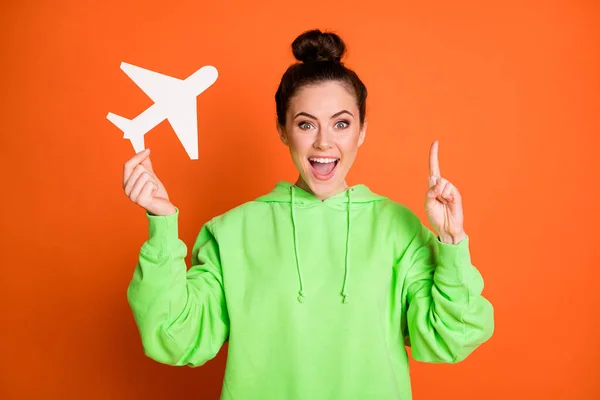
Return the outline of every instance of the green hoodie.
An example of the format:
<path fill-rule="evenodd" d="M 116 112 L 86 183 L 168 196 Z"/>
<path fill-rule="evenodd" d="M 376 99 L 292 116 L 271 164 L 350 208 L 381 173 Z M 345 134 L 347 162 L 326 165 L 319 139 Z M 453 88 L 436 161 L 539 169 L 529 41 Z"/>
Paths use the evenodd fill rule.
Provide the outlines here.
<path fill-rule="evenodd" d="M 413 358 L 422 362 L 454 363 L 462 360 L 493 334 L 493 307 L 482 295 L 483 279 L 471 262 L 468 237 L 458 244 L 444 244 L 405 206 L 373 193 L 365 185 L 358 185 L 323 201 L 287 182 L 279 182 L 271 193 L 235 208 L 209 221 L 202 227 L 192 250 L 192 267 L 187 271 L 185 260 L 188 248 L 178 237 L 178 214 L 159 216 L 146 215 L 149 221 L 149 239 L 144 244 L 127 294 L 146 355 L 159 362 L 172 365 L 200 366 L 213 358 L 227 340 L 228 354 L 221 400 L 252 400 L 411 399 L 411 391 L 406 343 L 411 346 Z"/>

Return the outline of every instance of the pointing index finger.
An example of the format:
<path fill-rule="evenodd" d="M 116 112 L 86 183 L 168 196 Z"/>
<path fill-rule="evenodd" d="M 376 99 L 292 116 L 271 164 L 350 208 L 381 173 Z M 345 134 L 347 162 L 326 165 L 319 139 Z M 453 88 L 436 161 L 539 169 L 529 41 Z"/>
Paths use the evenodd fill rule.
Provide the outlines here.
<path fill-rule="evenodd" d="M 438 156 L 438 140 L 434 141 L 430 149 L 430 158 L 429 162 L 430 168 L 430 176 L 433 177 L 439 177 L 441 176 L 440 172 Z"/>

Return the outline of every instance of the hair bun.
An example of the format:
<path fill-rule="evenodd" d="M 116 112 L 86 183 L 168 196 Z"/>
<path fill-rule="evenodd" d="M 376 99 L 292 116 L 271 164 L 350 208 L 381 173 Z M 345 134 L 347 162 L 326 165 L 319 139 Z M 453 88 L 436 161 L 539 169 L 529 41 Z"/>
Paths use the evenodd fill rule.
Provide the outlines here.
<path fill-rule="evenodd" d="M 312 30 L 304 33 L 297 37 L 292 44 L 292 50 L 296 59 L 302 62 L 306 63 L 318 61 L 333 61 L 339 63 L 346 51 L 346 47 L 343 41 L 337 34 L 329 32 L 322 32 L 319 30 Z"/>

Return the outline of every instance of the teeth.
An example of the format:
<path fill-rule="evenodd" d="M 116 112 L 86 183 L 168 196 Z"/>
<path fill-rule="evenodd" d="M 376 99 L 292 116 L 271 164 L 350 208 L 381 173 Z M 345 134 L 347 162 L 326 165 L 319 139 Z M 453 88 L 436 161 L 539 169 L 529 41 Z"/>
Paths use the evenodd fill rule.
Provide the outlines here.
<path fill-rule="evenodd" d="M 320 163 L 329 163 L 337 161 L 337 158 L 316 158 L 312 157 L 308 160 Z"/>

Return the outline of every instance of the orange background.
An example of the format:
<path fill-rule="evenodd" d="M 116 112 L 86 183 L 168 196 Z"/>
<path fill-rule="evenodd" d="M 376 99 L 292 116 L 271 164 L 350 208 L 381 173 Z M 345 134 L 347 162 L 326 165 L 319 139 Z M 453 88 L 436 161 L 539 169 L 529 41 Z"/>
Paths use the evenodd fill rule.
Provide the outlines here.
<path fill-rule="evenodd" d="M 598 266 L 599 191 L 600 4 L 595 1 L 516 2 L 411 2 L 345 1 L 257 2 L 59 1 L 3 2 L 0 20 L 2 55 L 2 228 L 0 398 L 93 399 L 215 399 L 220 391 L 227 348 L 200 369 L 168 367 L 145 358 L 125 295 L 148 226 L 142 210 L 128 200 L 121 189 L 122 165 L 134 153 L 130 144 L 105 116 L 110 111 L 131 119 L 153 103 L 118 67 L 124 61 L 183 79 L 205 64 L 219 68 L 218 82 L 198 97 L 199 161 L 190 160 L 166 121 L 146 135 L 155 168 L 181 212 L 180 234 L 189 247 L 202 225 L 210 218 L 270 190 L 278 179 L 295 180 L 295 169 L 275 130 L 274 94 L 284 69 L 293 61 L 289 44 L 303 31 L 317 27 L 336 30 L 349 46 L 347 65 L 356 70 L 369 88 L 367 139 L 349 176 L 349 184 L 362 183 L 410 207 L 424 220 L 423 200 L 427 182 L 429 144 L 439 138 L 441 172 L 461 190 L 474 264 L 481 270 L 487 285 L 484 293 L 496 307 L 496 335 L 464 362 L 456 365 L 411 364 L 415 399 L 600 399 Z"/>

